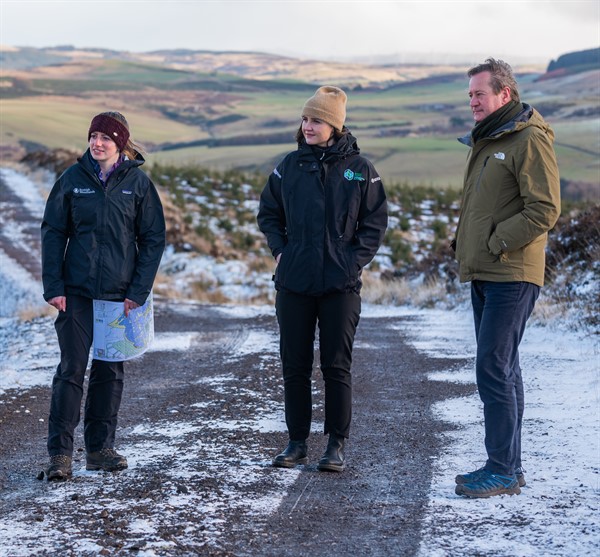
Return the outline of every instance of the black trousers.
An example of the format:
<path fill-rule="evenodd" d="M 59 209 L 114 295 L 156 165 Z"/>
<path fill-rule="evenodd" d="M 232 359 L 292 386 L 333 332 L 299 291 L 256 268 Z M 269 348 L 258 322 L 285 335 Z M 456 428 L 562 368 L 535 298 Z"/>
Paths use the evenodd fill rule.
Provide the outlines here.
<path fill-rule="evenodd" d="M 284 382 L 285 416 L 290 439 L 295 441 L 308 439 L 310 431 L 312 412 L 312 397 L 311 380 L 314 356 L 315 331 L 318 324 L 321 369 L 325 385 L 325 415 L 324 434 L 335 434 L 348 438 L 352 413 L 352 398 L 351 369 L 353 342 L 361 311 L 361 299 L 358 293 L 337 293 L 316 297 L 278 291 L 276 298 L 276 311 L 280 332 L 280 350 Z"/>
<path fill-rule="evenodd" d="M 52 382 L 52 392 L 48 431 L 48 451 L 50 456 L 61 454 L 71 456 L 73 452 L 73 439 L 74 431 L 80 420 L 80 415 L 84 380 L 93 339 L 93 300 L 78 296 L 67 296 L 65 312 L 59 312 L 55 323 L 61 354 L 61 359 Z M 85 407 L 84 424 L 84 439 L 87 452 L 93 452 L 106 448 L 113 448 L 117 423 L 117 418 L 122 396 L 124 375 L 122 362 L 108 362 L 97 360 L 92 360 Z"/>

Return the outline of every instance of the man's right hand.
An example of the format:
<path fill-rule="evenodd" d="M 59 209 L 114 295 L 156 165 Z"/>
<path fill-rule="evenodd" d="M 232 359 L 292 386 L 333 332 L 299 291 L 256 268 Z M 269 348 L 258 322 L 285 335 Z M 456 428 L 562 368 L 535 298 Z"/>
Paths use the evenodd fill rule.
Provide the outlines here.
<path fill-rule="evenodd" d="M 48 304 L 54 307 L 59 311 L 63 311 L 62 312 L 66 311 L 66 297 L 64 296 L 58 296 L 48 300 Z"/>

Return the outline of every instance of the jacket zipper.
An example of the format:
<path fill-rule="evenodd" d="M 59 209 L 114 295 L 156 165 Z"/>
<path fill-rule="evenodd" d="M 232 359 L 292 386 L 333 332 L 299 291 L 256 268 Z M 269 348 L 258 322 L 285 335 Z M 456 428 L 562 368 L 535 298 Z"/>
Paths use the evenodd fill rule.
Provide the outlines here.
<path fill-rule="evenodd" d="M 108 202 L 108 179 L 105 188 L 101 183 L 102 192 L 104 196 L 103 202 L 102 219 L 101 229 L 102 231 L 102 240 L 98 245 L 99 254 L 97 271 L 96 294 L 102 299 L 101 285 L 102 283 L 102 274 L 104 263 L 104 252 L 106 228 L 107 224 Z M 95 178 L 100 181 L 98 177 Z"/>
<path fill-rule="evenodd" d="M 490 157 L 490 155 L 488 155 L 485 159 L 483 165 L 483 166 L 479 174 L 476 184 L 476 188 L 475 189 L 477 193 L 480 189 L 480 185 L 483 173 Z"/>
<path fill-rule="evenodd" d="M 479 174 L 475 187 L 475 191 L 478 192 L 480 188 L 480 185 L 484 170 L 490 157 L 489 154 L 484 160 L 483 166 Z M 455 244 L 455 253 L 458 246 L 456 240 L 458 237 L 460 226 L 462 219 L 460 219 L 456 229 L 455 234 L 454 240 Z M 465 209 L 464 203 L 465 197 L 463 193 L 463 195 L 462 211 L 466 210 Z"/>
<path fill-rule="evenodd" d="M 103 292 L 101 292 L 102 276 L 104 264 L 104 255 L 106 243 L 106 238 L 108 222 L 109 202 L 108 196 L 109 182 L 112 178 L 116 179 L 116 185 L 121 181 L 121 172 L 117 178 L 116 172 L 109 176 L 105 183 L 105 187 L 100 184 L 104 195 L 103 220 L 101 230 L 102 228 L 102 241 L 99 247 L 98 273 L 97 277 L 96 290 L 97 294 L 102 298 Z M 96 179 L 99 183 L 100 181 L 96 175 Z"/>

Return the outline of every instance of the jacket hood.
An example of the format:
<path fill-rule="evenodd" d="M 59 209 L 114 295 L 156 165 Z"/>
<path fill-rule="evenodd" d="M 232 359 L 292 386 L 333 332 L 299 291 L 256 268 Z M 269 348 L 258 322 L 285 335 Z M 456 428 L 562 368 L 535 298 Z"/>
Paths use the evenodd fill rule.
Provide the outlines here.
<path fill-rule="evenodd" d="M 346 158 L 352 155 L 356 155 L 360 153 L 360 149 L 358 146 L 356 139 L 347 128 L 344 128 L 345 134 L 339 138 L 337 142 L 330 147 L 323 150 L 324 156 L 319 160 L 326 162 L 332 160 L 337 160 Z M 315 151 L 303 139 L 298 148 L 301 152 L 301 156 L 309 155 L 315 157 Z"/>
<path fill-rule="evenodd" d="M 496 130 L 486 138 L 489 139 L 495 139 L 507 134 L 517 132 L 527 127 L 532 126 L 537 127 L 547 135 L 551 143 L 554 141 L 554 133 L 550 126 L 545 121 L 538 111 L 526 103 L 522 103 L 522 111 L 512 120 Z M 458 141 L 470 147 L 473 147 L 471 132 L 463 136 L 458 138 Z"/>

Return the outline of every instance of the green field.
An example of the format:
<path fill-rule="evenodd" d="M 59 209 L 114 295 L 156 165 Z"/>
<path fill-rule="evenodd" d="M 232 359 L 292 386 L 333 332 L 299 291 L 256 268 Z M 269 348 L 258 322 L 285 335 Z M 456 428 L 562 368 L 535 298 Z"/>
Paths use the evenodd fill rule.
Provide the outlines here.
<path fill-rule="evenodd" d="M 182 141 L 189 141 L 206 138 L 208 133 L 162 117 L 158 114 L 140 107 L 131 107 L 131 109 L 108 103 L 103 99 L 82 100 L 77 98 L 53 96 L 49 97 L 37 96 L 2 101 L 2 124 L 0 128 L 0 138 L 3 145 L 15 144 L 21 141 L 31 142 L 51 148 L 64 148 L 78 151 L 87 148 L 87 133 L 90 121 L 94 115 L 102 111 L 119 109 L 126 115 L 135 138 L 143 144 L 161 143 L 175 140 Z"/>
<path fill-rule="evenodd" d="M 187 164 L 192 163 L 215 169 L 254 168 L 267 172 L 286 153 L 295 148 L 293 137 L 299 124 L 302 106 L 316 86 L 287 80 L 259 81 L 213 73 L 209 74 L 117 60 L 94 60 L 83 72 L 49 72 L 26 79 L 21 73 L 13 79 L 7 70 L 1 76 L 2 92 L 0 138 L 3 145 L 15 149 L 35 145 L 80 151 L 86 148 L 87 127 L 92 116 L 100 111 L 118 109 L 128 117 L 134 138 L 150 150 L 149 160 L 164 163 Z M 444 187 L 460 187 L 467 149 L 455 140 L 473 126 L 468 103 L 466 78 L 457 70 L 457 76 L 385 87 L 349 89 L 347 124 L 357 138 L 362 152 L 370 158 L 387 183 L 409 182 Z M 556 148 L 563 180 L 599 185 L 600 119 L 597 109 L 600 82 L 592 71 L 582 86 L 572 85 L 573 75 L 566 86 L 554 80 L 535 82 L 535 75 L 521 76 L 521 98 L 539 108 L 556 132 Z M 192 143 L 211 139 L 213 146 L 199 146 Z M 182 144 L 176 149 L 163 150 L 170 144 Z"/>

